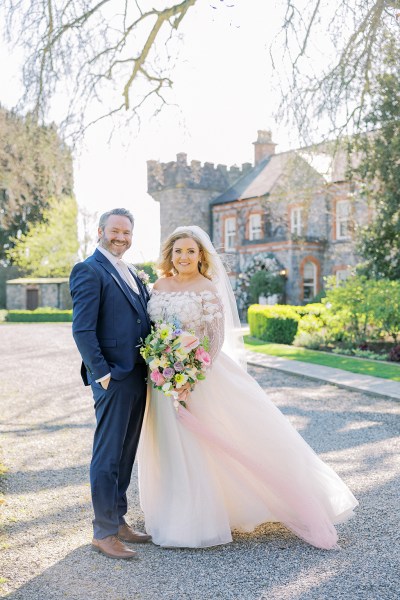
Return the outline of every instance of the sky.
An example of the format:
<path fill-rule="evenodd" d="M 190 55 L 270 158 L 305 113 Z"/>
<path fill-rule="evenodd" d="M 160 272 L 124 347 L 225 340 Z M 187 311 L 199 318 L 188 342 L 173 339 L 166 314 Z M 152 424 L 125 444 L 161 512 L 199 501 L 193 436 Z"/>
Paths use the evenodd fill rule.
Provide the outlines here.
<path fill-rule="evenodd" d="M 273 115 L 279 100 L 279 95 L 273 84 L 269 47 L 278 31 L 281 15 L 271 0 L 237 0 L 232 8 L 212 8 L 212 2 L 201 1 L 188 12 L 181 26 L 182 40 L 179 45 L 179 58 L 171 75 L 174 83 L 171 99 L 174 105 L 167 107 L 154 117 L 151 110 L 139 129 L 133 124 L 129 124 L 115 132 L 109 143 L 111 122 L 104 121 L 88 130 L 74 158 L 75 195 L 79 206 L 98 215 L 114 207 L 124 206 L 132 211 L 135 217 L 134 242 L 126 258 L 134 262 L 157 259 L 160 241 L 159 205 L 147 193 L 146 160 L 174 161 L 178 152 L 187 152 L 189 162 L 193 159 L 230 165 L 253 162 L 253 145 L 259 129 L 270 129 L 279 152 L 296 143 L 285 126 L 274 121 Z M 20 94 L 20 54 L 3 43 L 0 48 L 0 104 L 11 108 Z"/>

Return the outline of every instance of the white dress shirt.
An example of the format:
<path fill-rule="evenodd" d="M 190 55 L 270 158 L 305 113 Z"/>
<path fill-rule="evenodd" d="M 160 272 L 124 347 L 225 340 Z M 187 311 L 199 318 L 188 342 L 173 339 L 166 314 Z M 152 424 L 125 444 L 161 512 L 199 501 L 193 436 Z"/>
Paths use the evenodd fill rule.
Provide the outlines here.
<path fill-rule="evenodd" d="M 112 254 L 107 250 L 100 246 L 96 247 L 111 263 L 115 267 L 119 274 L 122 278 L 134 292 L 138 294 L 140 293 L 136 282 L 133 276 L 130 272 L 127 264 L 121 259 L 117 257 Z"/>
<path fill-rule="evenodd" d="M 140 294 L 137 284 L 133 276 L 130 272 L 127 264 L 119 258 L 110 253 L 110 252 L 101 246 L 97 246 L 97 248 L 110 262 L 116 269 L 121 277 L 127 284 L 135 293 Z M 111 373 L 110 373 L 100 378 L 95 380 L 98 384 L 110 377 Z"/>

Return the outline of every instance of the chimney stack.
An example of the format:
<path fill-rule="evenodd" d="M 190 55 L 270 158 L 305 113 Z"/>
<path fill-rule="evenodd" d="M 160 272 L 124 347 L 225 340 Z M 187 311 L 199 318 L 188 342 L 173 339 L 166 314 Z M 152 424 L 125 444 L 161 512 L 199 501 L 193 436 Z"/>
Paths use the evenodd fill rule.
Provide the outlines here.
<path fill-rule="evenodd" d="M 265 159 L 276 153 L 275 152 L 276 144 L 272 140 L 271 135 L 271 131 L 267 130 L 258 130 L 258 137 L 256 142 L 253 142 L 254 146 L 254 162 L 255 166 Z"/>

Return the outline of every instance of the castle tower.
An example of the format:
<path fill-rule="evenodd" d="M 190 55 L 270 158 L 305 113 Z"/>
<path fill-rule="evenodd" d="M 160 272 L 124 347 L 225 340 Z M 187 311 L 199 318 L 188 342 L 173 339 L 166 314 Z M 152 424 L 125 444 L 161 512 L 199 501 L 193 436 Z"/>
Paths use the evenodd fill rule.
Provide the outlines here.
<path fill-rule="evenodd" d="M 178 153 L 176 162 L 162 163 L 152 160 L 147 161 L 148 192 L 154 199 L 160 203 L 161 239 L 165 239 L 177 226 L 196 225 L 202 227 L 212 237 L 210 201 L 232 185 L 237 179 L 251 168 L 251 163 L 242 164 L 242 169 L 234 166 L 229 169 L 224 165 L 219 165 L 215 168 L 213 163 L 206 162 L 202 167 L 200 161 L 192 160 L 189 166 L 187 162 L 187 155 L 183 153 Z"/>

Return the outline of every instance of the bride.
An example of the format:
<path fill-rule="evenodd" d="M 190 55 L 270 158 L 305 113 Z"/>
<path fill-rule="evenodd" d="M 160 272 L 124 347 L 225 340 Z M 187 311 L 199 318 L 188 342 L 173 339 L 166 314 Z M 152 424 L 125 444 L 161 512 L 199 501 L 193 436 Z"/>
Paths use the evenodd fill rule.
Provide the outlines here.
<path fill-rule="evenodd" d="M 177 228 L 164 243 L 160 265 L 163 276 L 155 283 L 148 307 L 151 320 L 169 322 L 178 319 L 182 328 L 194 331 L 200 338 L 209 337 L 212 364 L 206 373 L 206 379 L 197 383 L 193 391 L 186 389 L 180 392 L 180 399 L 185 401 L 187 409 L 180 404 L 176 410 L 173 399 L 150 387 L 147 407 L 141 436 L 139 462 L 139 480 L 141 503 L 145 517 L 146 529 L 157 545 L 171 547 L 207 547 L 232 542 L 232 529 L 250 532 L 259 525 L 269 521 L 280 522 L 302 539 L 319 548 L 328 549 L 337 547 L 337 535 L 334 525 L 350 517 L 358 503 L 346 485 L 330 467 L 323 463 L 266 395 L 264 391 L 243 367 L 238 333 L 240 325 L 233 293 L 224 267 L 207 234 L 197 226 Z"/>

